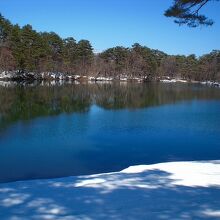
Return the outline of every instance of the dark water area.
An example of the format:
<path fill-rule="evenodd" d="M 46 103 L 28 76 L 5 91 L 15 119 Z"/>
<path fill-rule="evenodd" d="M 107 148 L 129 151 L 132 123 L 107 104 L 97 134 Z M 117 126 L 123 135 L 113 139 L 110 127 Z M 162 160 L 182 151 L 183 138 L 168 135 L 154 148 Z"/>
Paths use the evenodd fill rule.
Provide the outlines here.
<path fill-rule="evenodd" d="M 118 171 L 132 165 L 143 164 L 148 164 L 171 161 L 200 160 L 215 160 L 220 159 L 220 89 L 193 84 L 133 83 L 112 83 L 107 84 L 82 84 L 43 86 L 17 86 L 10 88 L 0 87 L 0 182 L 45 178 L 50 178 Z"/>

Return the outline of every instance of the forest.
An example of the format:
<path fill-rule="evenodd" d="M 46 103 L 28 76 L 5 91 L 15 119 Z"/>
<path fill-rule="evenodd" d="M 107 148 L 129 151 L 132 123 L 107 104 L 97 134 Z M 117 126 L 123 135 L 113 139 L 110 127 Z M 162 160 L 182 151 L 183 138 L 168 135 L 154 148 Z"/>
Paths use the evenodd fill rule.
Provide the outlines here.
<path fill-rule="evenodd" d="M 81 40 L 77 41 L 72 37 L 63 39 L 57 34 L 53 32 L 38 32 L 32 28 L 32 26 L 28 24 L 22 27 L 17 24 L 13 24 L 7 19 L 0 15 L 0 72 L 7 71 L 16 71 L 20 74 L 29 72 L 36 74 L 47 72 L 60 73 L 68 75 L 75 75 L 95 77 L 111 77 L 115 79 L 119 79 L 123 77 L 136 77 L 143 78 L 148 81 L 152 81 L 162 77 L 180 78 L 185 80 L 208 81 L 220 82 L 220 50 L 214 50 L 208 54 L 198 57 L 193 54 L 187 56 L 183 55 L 170 55 L 158 50 L 146 47 L 135 42 L 130 48 L 119 46 L 107 49 L 99 53 L 94 53 L 93 48 L 89 40 Z"/>

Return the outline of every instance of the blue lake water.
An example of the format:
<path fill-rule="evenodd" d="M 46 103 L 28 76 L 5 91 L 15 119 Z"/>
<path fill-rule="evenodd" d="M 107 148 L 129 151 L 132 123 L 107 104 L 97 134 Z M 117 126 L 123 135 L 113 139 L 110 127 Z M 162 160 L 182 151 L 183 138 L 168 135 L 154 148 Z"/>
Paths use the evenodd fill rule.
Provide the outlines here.
<path fill-rule="evenodd" d="M 0 182 L 23 180 L 41 178 L 49 178 L 117 171 L 132 165 L 141 164 L 149 164 L 168 161 L 199 160 L 213 160 L 220 159 L 220 89 L 198 85 L 178 84 L 131 84 L 126 84 L 65 85 L 59 86 L 39 86 L 31 87 L 18 86 L 11 88 L 0 88 Z"/>

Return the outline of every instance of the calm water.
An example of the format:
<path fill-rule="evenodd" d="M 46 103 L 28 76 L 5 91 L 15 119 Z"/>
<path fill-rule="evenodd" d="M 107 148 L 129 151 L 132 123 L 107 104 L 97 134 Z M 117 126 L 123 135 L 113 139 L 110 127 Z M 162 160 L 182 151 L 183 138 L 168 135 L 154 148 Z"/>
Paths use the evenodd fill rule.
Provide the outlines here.
<path fill-rule="evenodd" d="M 220 159 L 220 89 L 207 87 L 199 85 L 171 84 L 138 84 L 110 84 L 43 86 L 18 86 L 11 88 L 0 87 L 0 182 L 39 178 L 48 178 L 98 173 L 103 172 L 118 171 L 131 165 L 183 160 L 211 160 Z"/>

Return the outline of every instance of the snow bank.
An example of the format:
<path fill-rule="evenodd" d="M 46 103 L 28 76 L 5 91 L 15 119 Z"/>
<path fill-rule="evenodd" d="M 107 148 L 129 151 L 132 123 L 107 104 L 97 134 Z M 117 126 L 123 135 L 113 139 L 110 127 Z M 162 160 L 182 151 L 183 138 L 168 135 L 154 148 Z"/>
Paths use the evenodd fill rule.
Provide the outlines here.
<path fill-rule="evenodd" d="M 150 165 L 132 166 L 120 172 L 125 173 L 141 173 L 146 171 L 155 170 L 155 169 L 169 173 L 169 178 L 172 180 L 171 184 L 174 185 L 191 186 L 190 187 L 198 186 L 207 187 L 215 185 L 219 185 L 220 187 L 220 161 L 213 161 L 211 162 L 177 162 L 163 163 L 152 165 Z"/>
<path fill-rule="evenodd" d="M 37 180 L 0 184 L 0 220 L 58 219 L 67 220 L 83 219 L 87 220 L 96 219 L 166 219 L 220 219 L 220 161 L 203 161 L 201 162 L 175 162 L 147 165 L 133 166 L 118 172 L 85 176 L 71 177 L 47 180 Z"/>

